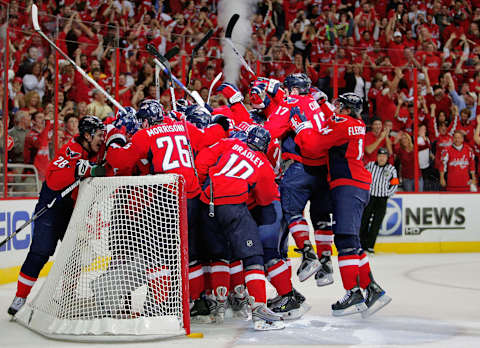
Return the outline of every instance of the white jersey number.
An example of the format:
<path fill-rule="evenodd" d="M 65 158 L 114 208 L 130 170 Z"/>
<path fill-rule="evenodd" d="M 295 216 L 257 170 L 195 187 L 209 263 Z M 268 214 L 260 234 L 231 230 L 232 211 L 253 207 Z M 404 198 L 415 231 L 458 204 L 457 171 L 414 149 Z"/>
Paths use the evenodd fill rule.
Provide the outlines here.
<path fill-rule="evenodd" d="M 166 171 L 178 168 L 180 167 L 180 162 L 183 167 L 192 167 L 191 161 L 188 149 L 188 141 L 184 135 L 178 135 L 174 136 L 174 140 L 169 136 L 161 137 L 156 140 L 157 147 L 160 149 L 164 148 L 166 145 L 165 153 L 162 164 L 163 171 Z M 179 160 L 172 160 L 172 156 L 175 146 L 179 156 Z"/>
<path fill-rule="evenodd" d="M 243 159 L 236 163 L 239 157 L 235 154 L 231 154 L 229 159 L 225 166 L 223 167 L 221 171 L 215 174 L 215 176 L 225 175 L 226 177 L 230 177 L 234 178 L 243 179 L 245 180 L 253 174 L 254 170 L 252 166 L 248 162 Z M 243 170 L 245 170 L 241 175 L 236 175 Z"/>

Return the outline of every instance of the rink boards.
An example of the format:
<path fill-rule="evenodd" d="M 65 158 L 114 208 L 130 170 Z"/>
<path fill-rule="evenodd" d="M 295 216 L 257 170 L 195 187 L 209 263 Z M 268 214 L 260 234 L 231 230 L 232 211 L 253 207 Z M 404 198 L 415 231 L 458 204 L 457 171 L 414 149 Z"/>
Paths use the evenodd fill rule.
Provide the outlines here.
<path fill-rule="evenodd" d="M 387 210 L 376 246 L 376 252 L 405 253 L 471 252 L 480 252 L 480 194 L 399 194 L 388 200 Z M 16 281 L 20 266 L 25 258 L 31 241 L 33 230 L 33 225 L 29 225 L 0 249 L 0 284 Z M 0 240 L 4 239 L 31 217 L 37 200 L 25 199 L 19 200 L 0 200 Z M 299 256 L 293 250 L 293 244 L 290 243 L 290 257 Z M 40 275 L 46 275 L 51 266 L 50 261 Z M 313 229 L 311 238 L 313 242 Z"/>

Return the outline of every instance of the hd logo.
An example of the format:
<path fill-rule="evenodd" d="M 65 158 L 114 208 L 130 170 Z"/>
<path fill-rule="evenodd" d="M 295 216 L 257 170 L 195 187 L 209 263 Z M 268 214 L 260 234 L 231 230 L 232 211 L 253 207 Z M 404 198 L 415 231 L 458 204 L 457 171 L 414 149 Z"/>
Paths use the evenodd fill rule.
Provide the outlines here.
<path fill-rule="evenodd" d="M 386 214 L 382 223 L 379 234 L 383 236 L 419 235 L 428 230 L 466 230 L 466 225 L 465 207 L 460 206 L 430 206 L 425 202 L 414 201 L 409 197 L 402 198 L 398 197 L 388 199 Z"/>
<path fill-rule="evenodd" d="M 402 235 L 403 227 L 402 210 L 402 198 L 390 198 L 387 202 L 387 210 L 380 229 L 379 235 L 384 236 L 397 236 Z"/>

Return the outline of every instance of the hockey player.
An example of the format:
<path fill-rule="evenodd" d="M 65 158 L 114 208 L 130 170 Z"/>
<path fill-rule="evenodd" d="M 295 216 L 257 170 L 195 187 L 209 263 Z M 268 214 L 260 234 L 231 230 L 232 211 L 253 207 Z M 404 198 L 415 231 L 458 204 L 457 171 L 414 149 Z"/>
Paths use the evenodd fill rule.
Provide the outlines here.
<path fill-rule="evenodd" d="M 104 126 L 101 120 L 94 116 L 84 116 L 79 123 L 79 135 L 73 138 L 61 148 L 55 158 L 50 163 L 47 169 L 46 179 L 42 186 L 38 202 L 35 208 L 35 213 L 51 202 L 59 193 L 79 179 L 94 176 L 103 176 L 105 171 L 103 166 L 98 166 L 92 163 L 96 158 L 104 142 Z M 14 315 L 25 303 L 27 297 L 36 281 L 41 270 L 48 260 L 54 253 L 58 241 L 63 239 L 65 233 L 73 211 L 77 190 L 57 202 L 35 221 L 33 237 L 30 249 L 20 271 L 15 298 L 8 310 L 9 314 Z"/>
<path fill-rule="evenodd" d="M 297 272 L 300 281 L 304 281 L 314 274 L 318 286 L 330 285 L 333 281 L 331 259 L 332 231 L 331 210 L 327 177 L 326 157 L 313 159 L 298 153 L 294 140 L 295 134 L 289 122 L 290 115 L 300 114 L 305 116 L 319 132 L 324 126 L 326 116 L 333 114 L 327 104 L 319 105 L 310 94 L 311 80 L 304 74 L 293 74 L 286 77 L 284 83 L 288 97 L 277 108 L 274 114 L 270 116 L 264 127 L 271 132 L 272 137 L 282 139 L 282 158 L 290 163 L 280 183 L 281 202 L 284 216 L 298 249 L 302 254 L 302 262 Z M 315 238 L 317 246 L 317 252 L 320 257 L 319 262 L 309 239 L 309 228 L 303 213 L 308 200 L 310 200 L 310 215 L 315 231 Z M 276 99 L 284 93 L 278 81 L 270 79 L 267 88 L 267 92 L 272 98 Z"/>
<path fill-rule="evenodd" d="M 333 205 L 333 212 L 336 223 L 333 227 L 335 244 L 339 253 L 338 259 L 342 281 L 347 293 L 343 298 L 332 305 L 333 315 L 340 316 L 362 312 L 363 317 L 369 316 L 390 302 L 391 300 L 373 279 L 366 253 L 361 248 L 359 236 L 359 232 L 363 210 L 368 202 L 371 179 L 371 174 L 363 167 L 363 148 L 366 128 L 360 117 L 362 106 L 362 99 L 353 93 L 345 93 L 338 98 L 334 115 L 329 118 L 324 128 L 319 132 L 314 129 L 312 123 L 302 114 L 292 114 L 290 122 L 296 133 L 295 142 L 300 148 L 301 153 L 309 158 L 328 157 L 328 177 Z M 366 290 L 364 299 L 360 288 Z"/>
<path fill-rule="evenodd" d="M 266 284 L 264 271 L 263 248 L 260 238 L 257 225 L 249 212 L 246 204 L 250 193 L 259 205 L 266 206 L 272 203 L 278 194 L 275 182 L 275 174 L 265 155 L 270 141 L 270 134 L 261 127 L 255 127 L 248 132 L 246 144 L 238 139 L 225 139 L 210 147 L 200 152 L 196 160 L 196 164 L 203 189 L 200 199 L 204 204 L 204 210 L 208 209 L 214 216 L 214 220 L 223 236 L 224 243 L 211 247 L 222 253 L 222 249 L 229 248 L 223 254 L 228 256 L 229 252 L 233 259 L 242 259 L 245 272 L 245 279 L 248 292 L 255 299 L 252 308 L 252 317 L 255 330 L 264 330 L 283 329 L 284 325 L 282 317 L 269 310 L 266 305 Z M 221 242 L 222 238 L 215 238 L 213 242 Z"/>
<path fill-rule="evenodd" d="M 154 100 L 149 100 L 142 103 L 136 117 L 141 121 L 143 129 L 139 130 L 132 138 L 131 143 L 126 146 L 112 145 L 107 151 L 107 161 L 111 166 L 120 170 L 130 170 L 139 159 L 149 159 L 150 173 L 174 173 L 183 175 L 186 181 L 187 201 L 187 209 L 189 232 L 189 246 L 190 272 L 191 276 L 199 271 L 197 262 L 200 258 L 198 254 L 198 196 L 201 191 L 189 149 L 189 143 L 193 151 L 197 151 L 216 142 L 227 135 L 229 124 L 227 117 L 219 117 L 215 124 L 202 131 L 189 122 L 182 122 L 164 118 L 163 109 L 160 103 Z M 200 294 L 201 284 L 190 287 L 192 300 L 196 300 Z M 111 137 L 107 134 L 107 144 L 111 144 Z"/>

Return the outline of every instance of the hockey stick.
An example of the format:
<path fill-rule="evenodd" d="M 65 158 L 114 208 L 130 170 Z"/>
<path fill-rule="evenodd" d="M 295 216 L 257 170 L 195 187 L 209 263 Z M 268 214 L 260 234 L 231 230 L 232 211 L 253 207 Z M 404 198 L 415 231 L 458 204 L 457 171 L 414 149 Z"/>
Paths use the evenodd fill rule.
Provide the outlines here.
<path fill-rule="evenodd" d="M 208 41 L 213 34 L 213 29 L 210 29 L 207 33 L 194 47 L 191 54 L 186 78 L 186 87 L 188 88 L 191 81 L 191 77 L 192 73 L 194 59 L 196 54 L 201 47 Z"/>
<path fill-rule="evenodd" d="M 169 78 L 170 91 L 172 95 L 172 101 L 173 105 L 172 108 L 176 111 L 175 99 L 173 87 L 173 75 L 170 70 L 170 65 L 167 59 L 163 56 L 151 45 L 147 44 L 146 47 L 147 51 L 155 56 L 154 61 L 156 61 L 162 66 L 164 71 Z M 192 147 L 188 130 L 185 117 L 183 117 L 183 120 L 185 131 L 187 138 L 187 142 L 189 154 L 191 160 L 192 168 L 194 169 L 195 175 L 198 179 L 199 177 L 195 165 Z M 185 90 L 189 90 L 186 87 Z"/>
<path fill-rule="evenodd" d="M 222 72 L 220 72 L 214 79 L 211 84 L 210 86 L 208 95 L 207 100 L 207 104 L 209 104 L 210 100 L 211 93 L 213 88 L 216 84 L 221 78 L 222 76 Z"/>
<path fill-rule="evenodd" d="M 90 83 L 98 90 L 104 94 L 107 99 L 118 109 L 126 112 L 125 108 L 118 102 L 107 92 L 92 78 L 79 66 L 65 53 L 52 41 L 50 40 L 46 34 L 41 31 L 38 20 L 38 9 L 36 5 L 32 3 L 32 21 L 34 29 L 39 35 L 43 38 L 59 53 Z"/>
<path fill-rule="evenodd" d="M 51 202 L 42 208 L 37 212 L 27 221 L 23 225 L 18 228 L 9 236 L 0 243 L 0 248 L 4 245 L 26 227 L 41 216 L 56 203 L 57 200 L 61 200 L 78 186 L 82 180 L 80 179 L 69 186 L 52 200 Z"/>
<path fill-rule="evenodd" d="M 160 78 L 159 77 L 160 69 L 161 69 L 159 65 L 155 65 L 155 75 L 156 95 L 156 99 L 159 100 L 160 98 L 160 89 L 159 82 Z M 179 53 L 179 48 L 176 46 L 166 52 L 164 57 L 168 60 L 172 59 L 171 58 Z"/>
<path fill-rule="evenodd" d="M 230 45 L 233 51 L 237 56 L 240 60 L 243 65 L 247 70 L 249 72 L 256 78 L 258 78 L 256 74 L 249 65 L 244 58 L 238 51 L 233 43 L 231 39 L 233 30 L 239 18 L 239 14 L 234 14 L 230 19 L 227 26 L 225 34 L 225 38 L 226 42 Z"/>
<path fill-rule="evenodd" d="M 180 87 L 183 90 L 193 99 L 194 99 L 197 104 L 203 107 L 205 106 L 205 103 L 197 91 L 191 91 L 186 88 L 181 81 L 177 78 L 170 72 L 172 78 L 176 85 Z M 165 67 L 159 59 L 164 59 L 165 57 L 161 55 L 160 54 L 156 49 L 155 47 L 147 43 L 146 47 L 147 51 L 155 57 L 154 59 L 154 63 L 161 68 L 164 72 L 164 73 L 168 74 L 167 68 Z"/>

